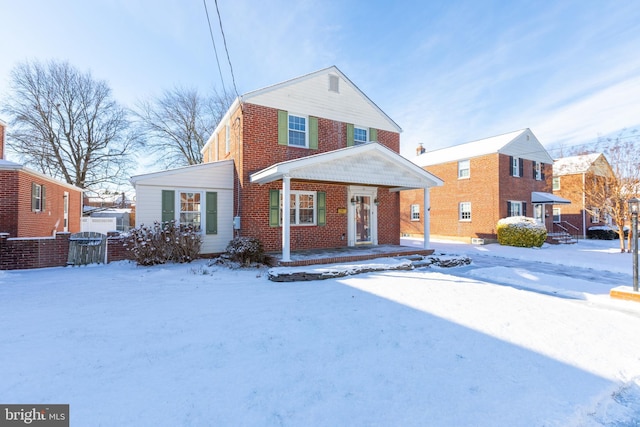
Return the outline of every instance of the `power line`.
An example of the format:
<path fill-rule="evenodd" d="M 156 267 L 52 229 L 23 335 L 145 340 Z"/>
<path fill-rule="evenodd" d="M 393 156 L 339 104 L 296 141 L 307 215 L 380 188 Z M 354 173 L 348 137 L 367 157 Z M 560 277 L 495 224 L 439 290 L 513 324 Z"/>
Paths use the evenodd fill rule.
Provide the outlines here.
<path fill-rule="evenodd" d="M 220 28 L 227 57 L 230 69 L 233 85 L 236 96 L 239 97 L 239 96 L 236 85 L 235 78 L 232 65 L 231 62 L 227 45 L 226 39 L 223 28 L 222 23 L 221 17 L 218 6 L 218 2 L 219 1 L 215 0 L 216 9 L 219 21 Z"/>
<path fill-rule="evenodd" d="M 223 88 L 225 87 L 223 76 L 217 52 L 217 50 L 213 34 L 207 7 L 206 0 L 203 0 L 203 2 L 207 19 L 210 35 L 214 50 L 216 60 L 219 71 L 222 84 Z M 217 7 L 217 1 L 216 3 L 216 9 Z M 225 46 L 226 48 L 226 44 L 225 42 Z"/>

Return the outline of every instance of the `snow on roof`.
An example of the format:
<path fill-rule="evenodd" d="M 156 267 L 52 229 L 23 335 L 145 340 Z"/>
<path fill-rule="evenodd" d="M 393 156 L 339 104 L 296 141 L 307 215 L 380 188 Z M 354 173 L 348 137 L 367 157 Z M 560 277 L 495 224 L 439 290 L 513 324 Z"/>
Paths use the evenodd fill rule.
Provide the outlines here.
<path fill-rule="evenodd" d="M 566 175 L 583 173 L 588 171 L 602 154 L 603 153 L 592 153 L 590 154 L 580 155 L 561 158 L 554 161 L 553 170 L 554 175 Z"/>
<path fill-rule="evenodd" d="M 23 165 L 13 162 L 6 160 L 0 159 L 0 169 L 19 169 L 23 168 Z"/>
<path fill-rule="evenodd" d="M 551 158 L 530 130 L 528 128 L 462 144 L 461 144 L 437 150 L 425 152 L 412 161 L 422 167 L 463 159 L 467 159 L 489 154 L 498 153 L 517 155 L 532 160 L 551 163 Z M 528 138 L 519 145 L 525 144 L 528 148 L 518 147 L 514 146 L 514 150 L 505 150 L 505 148 L 513 143 L 526 133 Z M 532 141 L 538 146 L 533 150 L 529 146 Z"/>

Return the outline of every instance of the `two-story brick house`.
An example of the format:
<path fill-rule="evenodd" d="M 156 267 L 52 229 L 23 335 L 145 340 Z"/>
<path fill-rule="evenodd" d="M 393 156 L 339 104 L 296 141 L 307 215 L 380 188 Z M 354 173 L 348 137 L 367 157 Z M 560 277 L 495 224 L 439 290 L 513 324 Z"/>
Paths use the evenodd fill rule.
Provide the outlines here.
<path fill-rule="evenodd" d="M 75 233 L 80 231 L 80 224 L 82 205 L 82 189 L 59 181 L 25 167 L 25 166 L 5 159 L 5 135 L 6 123 L 0 121 L 0 232 L 5 237 L 14 238 L 51 236 L 58 232 L 66 232 Z"/>
<path fill-rule="evenodd" d="M 282 251 L 282 261 L 288 261 L 291 250 L 385 244 L 399 244 L 400 234 L 399 207 L 401 189 L 418 189 L 424 199 L 428 198 L 429 188 L 443 184 L 440 179 L 399 155 L 401 128 L 335 66 L 240 96 L 232 105 L 202 150 L 205 164 L 184 169 L 190 173 L 199 168 L 224 176 L 227 161 L 232 161 L 232 196 L 230 202 L 216 202 L 217 216 L 233 217 L 233 222 L 216 220 L 218 227 L 233 227 L 234 236 L 247 236 L 259 238 L 267 251 Z M 143 200 L 152 200 L 158 206 L 162 188 L 142 189 L 147 178 L 134 177 L 138 194 L 136 224 L 150 220 L 150 213 L 144 218 L 138 215 L 146 210 Z M 205 193 L 217 192 L 201 188 L 191 195 L 204 202 Z M 170 198 L 166 206 L 175 206 L 175 219 L 179 218 L 179 204 Z M 203 213 L 198 221 L 207 222 L 207 214 Z M 212 231 L 209 239 L 216 239 Z"/>
<path fill-rule="evenodd" d="M 606 182 L 614 177 L 613 171 L 604 154 L 600 153 L 587 154 L 560 158 L 555 160 L 553 166 L 553 191 L 554 195 L 570 200 L 572 204 L 560 207 L 555 207 L 553 211 L 553 220 L 557 226 L 585 237 L 589 227 L 608 225 L 612 225 L 612 219 L 600 212 L 597 201 L 593 201 L 594 194 L 606 188 Z"/>
<path fill-rule="evenodd" d="M 419 149 L 418 156 L 412 161 L 444 180 L 444 186 L 431 189 L 431 204 L 426 209 L 419 195 L 412 191 L 402 192 L 401 197 L 401 233 L 406 236 L 420 236 L 425 211 L 431 213 L 431 236 L 466 241 L 473 239 L 497 240 L 496 226 L 499 219 L 510 216 L 532 216 L 551 230 L 551 210 L 554 203 L 568 202 L 551 194 L 550 178 L 553 160 L 531 130 L 525 129 L 513 132 L 438 150 L 423 152 Z"/>

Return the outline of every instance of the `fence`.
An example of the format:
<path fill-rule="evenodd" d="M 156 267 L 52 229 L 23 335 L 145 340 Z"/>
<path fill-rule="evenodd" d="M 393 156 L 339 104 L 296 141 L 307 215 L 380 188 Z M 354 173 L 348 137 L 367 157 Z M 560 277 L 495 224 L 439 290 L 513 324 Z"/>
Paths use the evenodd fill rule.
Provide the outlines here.
<path fill-rule="evenodd" d="M 81 232 L 96 232 L 101 233 L 105 235 L 109 233 L 117 230 L 117 221 L 115 217 L 81 217 Z"/>

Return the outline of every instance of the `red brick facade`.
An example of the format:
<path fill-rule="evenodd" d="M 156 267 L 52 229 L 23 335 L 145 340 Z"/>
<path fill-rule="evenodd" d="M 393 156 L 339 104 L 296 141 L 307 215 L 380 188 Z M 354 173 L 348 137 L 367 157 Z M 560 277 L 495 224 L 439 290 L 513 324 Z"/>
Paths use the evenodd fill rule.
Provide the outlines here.
<path fill-rule="evenodd" d="M 537 180 L 533 173 L 533 161 L 523 159 L 523 177 L 510 176 L 510 156 L 494 153 L 470 159 L 470 172 L 468 178 L 458 178 L 458 161 L 454 161 L 426 167 L 425 169 L 443 180 L 445 185 L 430 189 L 430 228 L 432 237 L 452 238 L 467 241 L 473 238 L 496 239 L 496 225 L 498 220 L 507 216 L 508 201 L 525 202 L 526 216 L 534 216 L 531 201 L 531 192 L 550 192 L 550 179 Z M 401 233 L 405 235 L 415 235 L 422 236 L 423 232 L 424 211 L 422 190 L 401 191 L 400 199 L 401 211 L 400 215 Z M 460 220 L 459 205 L 463 202 L 469 202 L 471 206 L 471 220 Z M 411 205 L 419 205 L 420 220 L 411 220 Z M 551 177 L 552 165 L 544 165 L 544 176 Z"/>
<path fill-rule="evenodd" d="M 80 225 L 82 194 L 80 190 L 60 184 L 24 169 L 0 169 L 0 233 L 7 233 L 9 237 L 42 237 L 51 236 L 56 232 L 64 232 L 64 192 L 68 193 L 69 200 L 68 223 L 68 232 L 75 233 L 80 231 Z M 32 184 L 36 184 L 45 189 L 44 205 L 41 210 L 36 211 L 32 210 Z"/>
<path fill-rule="evenodd" d="M 605 225 L 606 223 L 604 216 L 595 217 L 584 208 L 591 208 L 594 204 L 590 202 L 589 192 L 584 190 L 583 178 L 587 181 L 594 179 L 603 180 L 606 178 L 590 176 L 587 180 L 581 173 L 558 176 L 559 190 L 554 190 L 554 194 L 571 201 L 571 205 L 564 205 L 558 207 L 559 218 L 557 218 L 562 226 L 569 229 L 573 233 L 584 236 L 589 227 Z"/>
<path fill-rule="evenodd" d="M 261 241 L 268 252 L 282 250 L 282 227 L 269 227 L 269 189 L 282 189 L 282 181 L 261 185 L 250 182 L 250 175 L 277 163 L 301 158 L 347 147 L 347 123 L 318 117 L 318 149 L 303 148 L 278 144 L 278 109 L 245 103 L 230 114 L 230 150 L 226 151 L 225 128 L 218 134 L 218 160 L 234 159 L 236 171 L 236 212 L 241 218 L 240 235 L 255 237 Z M 342 212 L 348 205 L 347 186 L 330 183 L 291 181 L 291 190 L 318 191 L 326 192 L 326 225 L 292 226 L 290 234 L 291 250 L 298 250 L 314 248 L 329 248 L 347 246 L 347 214 Z M 378 244 L 399 244 L 400 229 L 397 217 L 399 209 L 399 195 L 378 187 Z M 377 129 L 377 141 L 395 152 L 399 152 L 399 133 Z M 205 152 L 205 162 L 217 160 L 214 152 L 210 149 Z"/>

